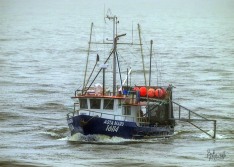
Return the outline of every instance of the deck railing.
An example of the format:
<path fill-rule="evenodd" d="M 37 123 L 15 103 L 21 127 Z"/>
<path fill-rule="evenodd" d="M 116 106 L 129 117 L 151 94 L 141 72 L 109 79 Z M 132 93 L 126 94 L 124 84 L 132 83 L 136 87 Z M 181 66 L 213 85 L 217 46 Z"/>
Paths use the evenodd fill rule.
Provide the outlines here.
<path fill-rule="evenodd" d="M 170 118 L 171 120 L 175 120 L 187 122 L 194 126 L 195 127 L 209 136 L 213 138 L 216 138 L 216 120 L 214 120 L 208 119 L 201 115 L 196 113 L 185 107 L 173 101 L 172 101 L 174 113 L 174 118 Z M 207 132 L 208 129 L 206 128 L 212 128 L 213 130 L 213 135 Z M 212 123 L 211 124 L 207 124 L 208 123 Z M 203 123 L 207 123 L 205 124 Z"/>
<path fill-rule="evenodd" d="M 118 115 L 106 113 L 95 111 L 87 109 L 81 110 L 76 110 L 75 105 L 79 104 L 77 103 L 75 103 L 74 108 L 74 112 L 68 113 L 67 116 L 68 119 L 74 116 L 83 115 L 87 115 L 95 117 L 98 117 L 108 119 L 112 119 L 118 121 L 130 121 L 135 122 L 135 118 L 130 116 L 124 115 Z"/>

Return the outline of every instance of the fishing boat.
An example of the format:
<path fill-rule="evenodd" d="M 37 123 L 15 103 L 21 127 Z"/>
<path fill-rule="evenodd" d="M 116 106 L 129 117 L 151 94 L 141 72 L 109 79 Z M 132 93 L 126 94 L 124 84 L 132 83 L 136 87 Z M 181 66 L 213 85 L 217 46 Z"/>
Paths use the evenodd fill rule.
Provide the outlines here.
<path fill-rule="evenodd" d="M 73 112 L 67 113 L 67 122 L 72 135 L 79 133 L 86 135 L 105 135 L 111 137 L 119 137 L 127 139 L 138 139 L 152 137 L 169 137 L 174 134 L 175 120 L 173 108 L 173 101 L 172 97 L 173 87 L 171 84 L 166 86 L 158 85 L 151 85 L 151 67 L 152 49 L 153 41 L 150 42 L 150 54 L 149 80 L 148 84 L 136 85 L 138 84 L 129 84 L 129 79 L 132 69 L 128 70 L 124 81 L 121 76 L 120 76 L 118 82 L 121 85 L 117 85 L 117 74 L 121 75 L 121 71 L 117 71 L 117 67 L 119 62 L 117 51 L 119 42 L 119 38 L 127 34 L 117 34 L 117 28 L 118 18 L 115 16 L 106 16 L 106 18 L 113 22 L 113 37 L 112 44 L 113 46 L 108 57 L 104 63 L 99 66 L 99 69 L 96 75 L 89 85 L 86 77 L 84 80 L 82 89 L 76 90 L 75 94 L 72 98 L 75 100 Z M 105 75 L 108 67 L 107 63 L 111 57 L 113 60 L 113 87 L 112 91 L 108 90 L 105 85 L 106 80 Z M 97 77 L 102 78 L 102 83 L 95 83 Z M 96 63 L 99 60 L 99 55 L 97 55 Z M 87 66 L 86 64 L 85 76 L 86 76 Z M 92 24 L 91 25 L 91 33 L 92 31 Z M 93 70 L 90 75 L 93 75 Z M 140 40 L 140 46 L 142 45 Z"/>

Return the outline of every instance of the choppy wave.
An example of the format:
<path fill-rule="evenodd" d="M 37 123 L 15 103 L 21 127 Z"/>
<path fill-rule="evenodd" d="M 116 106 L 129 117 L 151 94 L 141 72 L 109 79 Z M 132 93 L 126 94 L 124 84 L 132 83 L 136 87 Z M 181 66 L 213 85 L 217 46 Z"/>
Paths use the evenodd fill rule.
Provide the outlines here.
<path fill-rule="evenodd" d="M 57 139 L 58 140 L 62 140 L 72 142 L 84 143 L 103 144 L 119 144 L 140 143 L 150 143 L 165 142 L 170 141 L 176 139 L 187 139 L 194 140 L 199 139 L 204 140 L 219 140 L 228 139 L 232 139 L 234 138 L 229 135 L 221 134 L 217 132 L 216 133 L 216 138 L 214 139 L 210 136 L 213 136 L 215 131 L 211 130 L 207 131 L 208 135 L 200 131 L 194 130 L 176 130 L 172 136 L 168 138 L 162 138 L 152 137 L 141 139 L 126 139 L 119 137 L 111 137 L 104 135 L 85 135 L 78 133 L 77 133 L 71 136 L 67 134 L 71 133 L 69 132 L 68 128 L 62 128 L 64 129 L 57 129 L 47 130 L 46 132 L 42 132 L 42 133 L 50 136 Z M 230 132 L 227 133 L 230 134 Z"/>
<path fill-rule="evenodd" d="M 67 136 L 63 138 L 57 139 L 60 140 L 65 140 L 69 142 L 79 143 L 86 144 L 108 144 L 106 145 L 113 144 L 121 145 L 132 144 L 155 143 L 160 142 L 158 143 L 166 142 L 172 140 L 169 138 L 160 138 L 152 137 L 141 139 L 126 139 L 119 137 L 111 137 L 104 135 L 85 135 L 78 133 L 75 134 L 71 136 Z M 171 138 L 173 138 L 172 136 Z"/>
<path fill-rule="evenodd" d="M 33 110 L 47 110 L 52 109 L 58 111 L 60 110 L 65 111 L 68 109 L 62 104 L 54 102 L 49 102 L 47 103 L 46 103 L 38 105 L 31 105 L 23 106 L 24 109 Z"/>
<path fill-rule="evenodd" d="M 39 133 L 53 138 L 61 138 L 61 134 L 55 132 L 51 132 L 47 131 L 45 132 L 41 132 Z"/>
<path fill-rule="evenodd" d="M 66 139 L 71 142 L 75 142 L 90 143 L 104 143 L 108 144 L 106 143 L 113 144 L 120 144 L 120 143 L 133 141 L 135 140 L 130 139 L 126 139 L 119 137 L 111 137 L 104 135 L 85 135 L 78 133 L 75 134 L 69 137 L 65 138 L 62 139 Z"/>
<path fill-rule="evenodd" d="M 1 121 L 14 119 L 17 120 L 22 117 L 17 113 L 7 112 L 0 112 L 0 119 Z"/>
<path fill-rule="evenodd" d="M 42 134 L 44 136 L 55 139 L 60 139 L 62 140 L 63 138 L 67 138 L 68 134 L 67 135 L 68 131 L 68 128 L 66 127 L 62 128 L 59 128 L 55 129 L 57 128 L 50 129 L 44 130 L 46 131 L 42 131 L 38 134 Z"/>
<path fill-rule="evenodd" d="M 206 139 L 213 139 L 211 137 L 204 133 L 199 133 L 201 134 L 192 134 L 191 136 L 195 138 Z M 220 134 L 216 134 L 215 140 L 216 139 L 227 139 L 230 137 Z M 209 135 L 213 136 L 214 135 L 214 131 L 212 130 L 211 130 L 207 132 Z"/>
<path fill-rule="evenodd" d="M 179 0 L 168 3 L 162 0 L 152 1 L 152 5 L 144 5 L 139 1 L 134 1 L 134 8 L 123 13 L 119 7 L 123 4 L 124 9 L 128 9 L 132 4 L 123 1 L 109 2 L 109 5 L 117 7 L 112 12 L 120 18 L 119 32 L 127 33 L 126 38 L 121 38 L 121 42 L 126 42 L 131 35 L 132 24 L 131 20 L 142 23 L 142 42 L 148 42 L 143 47 L 146 69 L 149 70 L 149 39 L 154 40 L 152 64 L 152 83 L 171 83 L 176 86 L 173 96 L 175 100 L 189 108 L 194 108 L 208 118 L 217 120 L 217 132 L 215 141 L 195 128 L 187 127 L 181 127 L 177 124 L 174 136 L 167 139 L 140 139 L 136 140 L 98 135 L 83 136 L 79 134 L 70 136 L 66 120 L 66 115 L 70 106 L 72 111 L 73 101 L 69 98 L 74 94 L 74 90 L 82 83 L 87 53 L 91 22 L 95 23 L 92 42 L 98 42 L 110 37 L 107 28 L 113 24 L 107 20 L 102 26 L 103 14 L 100 10 L 103 3 L 99 1 L 95 2 L 87 8 L 89 1 L 80 3 L 73 0 L 68 2 L 51 0 L 48 4 L 38 0 L 27 1 L 12 1 L 0 6 L 2 13 L 0 20 L 1 31 L 0 44 L 0 69 L 1 73 L 0 92 L 0 135 L 1 139 L 0 166 L 43 166 L 43 162 L 51 166 L 188 166 L 229 166 L 224 162 L 232 161 L 231 156 L 221 162 L 216 161 L 212 165 L 209 161 L 205 162 L 202 153 L 208 147 L 224 151 L 231 151 L 233 144 L 233 109 L 234 105 L 233 96 L 233 39 L 233 11 L 232 6 L 219 0 L 212 1 L 212 3 L 199 0 L 191 0 L 197 3 L 184 3 Z M 119 45 L 118 53 L 120 60 L 121 71 L 125 74 L 126 68 L 132 67 L 131 83 L 140 85 L 144 82 L 140 50 L 132 52 L 129 46 L 122 50 L 123 45 Z M 87 74 L 91 73 L 98 52 L 101 64 L 109 54 L 108 46 L 104 46 L 92 44 L 90 54 L 90 65 Z M 111 60 L 107 62 L 111 66 L 106 70 L 107 81 L 111 80 L 112 64 Z M 134 22 L 134 42 L 138 43 L 136 27 Z M 81 143 L 83 147 L 72 147 Z M 115 145 L 121 145 L 119 151 Z M 214 131 L 206 131 L 212 135 Z M 40 164 L 33 165 L 36 161 Z M 13 157 L 8 161 L 7 157 Z"/>
<path fill-rule="evenodd" d="M 177 136 L 174 138 L 181 139 L 179 138 L 184 139 L 197 140 L 195 139 L 202 140 L 220 140 L 229 139 L 233 139 L 233 138 L 230 134 L 230 132 L 226 133 L 228 132 L 222 132 L 222 134 L 218 132 L 217 131 L 214 139 L 210 136 L 213 136 L 215 131 L 211 130 L 205 132 L 209 134 L 206 134 L 200 131 L 184 130 L 179 130 L 181 131 L 176 131 L 174 135 Z"/>
<path fill-rule="evenodd" d="M 36 163 L 35 164 L 31 162 L 18 161 L 14 160 L 0 160 L 0 166 L 3 167 L 48 167 L 51 165 L 48 165 Z"/>

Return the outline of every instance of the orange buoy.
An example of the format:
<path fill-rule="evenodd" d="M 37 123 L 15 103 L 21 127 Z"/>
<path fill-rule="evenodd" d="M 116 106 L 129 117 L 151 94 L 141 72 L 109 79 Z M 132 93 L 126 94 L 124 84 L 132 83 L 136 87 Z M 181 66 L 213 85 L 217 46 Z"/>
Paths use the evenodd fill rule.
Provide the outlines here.
<path fill-rule="evenodd" d="M 146 96 L 147 95 L 147 91 L 146 87 L 141 87 L 140 90 L 140 96 Z"/>
<path fill-rule="evenodd" d="M 155 97 L 160 98 L 163 96 L 163 92 L 162 89 L 159 88 L 155 90 Z"/>
<path fill-rule="evenodd" d="M 136 85 L 133 89 L 133 91 L 139 91 L 140 90 L 138 86 L 137 88 Z"/>
<path fill-rule="evenodd" d="M 152 97 L 150 98 L 154 97 L 155 91 L 153 88 L 150 88 L 148 91 L 148 97 Z"/>
<path fill-rule="evenodd" d="M 161 88 L 161 89 L 163 93 L 162 98 L 164 98 L 165 97 L 167 93 L 165 89 L 163 88 Z"/>

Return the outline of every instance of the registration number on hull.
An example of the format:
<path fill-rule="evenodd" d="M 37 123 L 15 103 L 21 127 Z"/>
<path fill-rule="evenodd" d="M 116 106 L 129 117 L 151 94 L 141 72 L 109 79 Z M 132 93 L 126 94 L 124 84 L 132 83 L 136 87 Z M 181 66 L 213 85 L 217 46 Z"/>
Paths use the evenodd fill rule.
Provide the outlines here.
<path fill-rule="evenodd" d="M 119 126 L 116 126 L 108 125 L 107 124 L 106 131 L 113 132 L 118 132 Z"/>
<path fill-rule="evenodd" d="M 104 124 L 108 125 L 107 126 L 105 130 L 105 131 L 112 132 L 118 132 L 120 126 L 124 126 L 124 122 L 119 121 L 107 120 L 106 120 L 102 123 Z"/>

